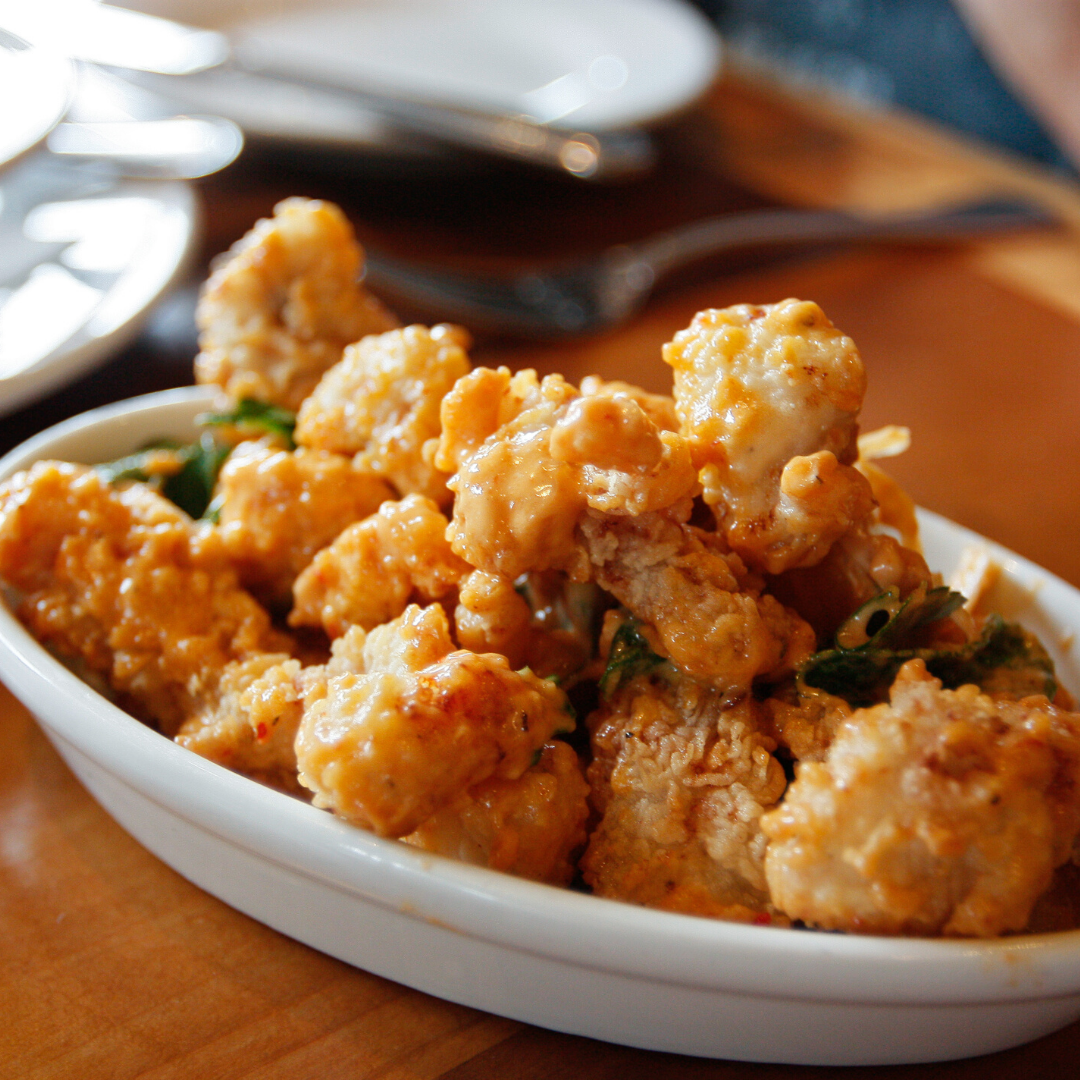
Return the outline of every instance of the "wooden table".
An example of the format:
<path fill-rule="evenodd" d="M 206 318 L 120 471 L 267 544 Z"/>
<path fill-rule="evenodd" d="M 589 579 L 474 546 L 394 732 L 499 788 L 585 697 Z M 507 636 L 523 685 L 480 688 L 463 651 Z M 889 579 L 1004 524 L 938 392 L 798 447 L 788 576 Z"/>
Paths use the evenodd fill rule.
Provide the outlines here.
<path fill-rule="evenodd" d="M 815 253 L 768 264 L 744 259 L 666 291 L 628 326 L 602 336 L 559 346 L 479 339 L 474 360 L 563 371 L 574 379 L 590 371 L 667 389 L 658 348 L 701 307 L 796 296 L 813 299 L 861 346 L 871 380 L 864 427 L 897 421 L 914 429 L 914 446 L 891 470 L 921 503 L 999 540 L 1080 586 L 1080 235 L 1080 188 L 900 116 L 875 114 L 805 94 L 795 95 L 736 72 L 725 77 L 705 107 L 668 133 L 662 170 L 649 181 L 605 191 L 511 172 L 407 179 L 318 170 L 259 151 L 202 185 L 208 236 L 191 281 L 204 274 L 207 261 L 287 193 L 327 196 L 344 202 L 364 239 L 401 253 L 473 266 L 501 266 L 588 249 L 716 210 L 781 202 L 873 209 L 916 207 L 994 191 L 1026 192 L 1058 210 L 1065 228 L 954 248 L 867 248 Z M 66 770 L 22 706 L 0 689 L 0 1076 L 25 1078 L 244 1077 L 495 1080 L 506 1078 L 755 1078 L 826 1075 L 824 1070 L 705 1061 L 637 1051 L 540 1030 L 437 1000 L 341 964 L 259 925 L 195 888 L 151 856 L 109 819 Z M 108 400 L 191 381 L 191 287 L 163 306 L 142 338 L 122 356 L 74 386 L 5 420 L 0 435 L 3 450 L 55 420 Z M 855 1070 L 847 1075 L 930 1078 L 1075 1076 L 1080 1052 L 1080 1023 L 1030 1046 L 981 1059 L 930 1066 Z"/>

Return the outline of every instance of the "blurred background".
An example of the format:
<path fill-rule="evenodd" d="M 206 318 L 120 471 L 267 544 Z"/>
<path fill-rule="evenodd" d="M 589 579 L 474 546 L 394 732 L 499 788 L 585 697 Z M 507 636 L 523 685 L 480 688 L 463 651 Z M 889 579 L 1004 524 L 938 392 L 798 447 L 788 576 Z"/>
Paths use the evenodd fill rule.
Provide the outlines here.
<path fill-rule="evenodd" d="M 828 86 L 857 99 L 906 108 L 1067 173 L 1075 168 L 1043 126 L 991 64 L 952 0 L 697 0 L 721 30 L 729 46 L 749 61 L 790 81 Z"/>
<path fill-rule="evenodd" d="M 990 57 L 971 30 L 987 0 L 329 0 L 126 0 L 113 7 L 90 0 L 0 0 L 0 246 L 0 414 L 9 414 L 3 446 L 92 403 L 190 381 L 196 292 L 210 261 L 286 195 L 332 198 L 346 208 L 371 256 L 369 284 L 385 292 L 405 319 L 458 318 L 479 331 L 479 349 L 515 331 L 427 298 L 393 271 L 396 264 L 496 278 L 592 256 L 715 216 L 844 201 L 825 184 L 803 192 L 748 176 L 746 161 L 778 153 L 777 120 L 741 126 L 736 146 L 718 123 L 717 102 L 746 79 L 776 84 L 795 102 L 823 92 L 857 109 L 915 116 L 1069 179 L 1076 171 L 1040 116 L 1021 101 L 1040 99 L 999 74 L 1000 48 Z M 532 283 L 539 302 L 563 307 L 563 330 L 587 329 L 586 311 Z M 727 273 L 753 265 L 760 256 L 745 246 L 724 256 Z M 914 204 L 935 184 L 924 177 L 907 190 Z M 1039 11 L 1069 7 L 1069 0 L 1038 0 Z M 635 272 L 653 287 L 656 265 Z M 1000 9 L 1028 10 L 1013 0 Z"/>

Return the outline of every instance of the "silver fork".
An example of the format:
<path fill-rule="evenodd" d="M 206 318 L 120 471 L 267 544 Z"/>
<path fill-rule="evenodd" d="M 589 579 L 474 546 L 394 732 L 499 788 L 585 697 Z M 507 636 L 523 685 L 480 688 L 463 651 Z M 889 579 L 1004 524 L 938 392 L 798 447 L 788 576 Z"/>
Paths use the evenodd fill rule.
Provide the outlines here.
<path fill-rule="evenodd" d="M 639 242 L 615 246 L 586 260 L 508 276 L 468 274 L 403 262 L 377 252 L 367 251 L 366 282 L 389 300 L 407 301 L 442 318 L 460 321 L 469 326 L 539 337 L 554 337 L 589 333 L 620 323 L 640 308 L 659 281 L 679 268 L 738 249 L 843 242 L 948 242 L 996 232 L 1058 224 L 1057 219 L 1044 208 L 1021 200 L 998 200 L 963 204 L 927 212 L 866 216 L 831 210 L 773 209 L 717 216 L 662 232 Z"/>

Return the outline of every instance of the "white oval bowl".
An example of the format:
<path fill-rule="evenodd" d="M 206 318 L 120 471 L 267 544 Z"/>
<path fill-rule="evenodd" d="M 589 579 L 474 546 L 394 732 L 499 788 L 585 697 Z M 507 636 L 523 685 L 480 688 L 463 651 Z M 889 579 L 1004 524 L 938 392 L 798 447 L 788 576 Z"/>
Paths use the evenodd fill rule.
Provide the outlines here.
<path fill-rule="evenodd" d="M 1047 1034 L 1080 1017 L 1080 931 L 982 940 L 928 940 L 840 935 L 734 924 L 650 910 L 530 882 L 427 854 L 361 830 L 183 750 L 108 702 L 59 663 L 0 604 L 0 677 L 34 714 L 60 754 L 103 807 L 142 844 L 191 881 L 263 923 L 353 965 L 449 1000 L 541 1026 L 638 1047 L 711 1057 L 805 1064 L 883 1064 L 940 1060 L 992 1052 Z M 128 453 L 153 436 L 192 437 L 194 417 L 210 405 L 214 395 L 203 387 L 154 394 L 94 410 L 41 433 L 0 460 L 0 479 L 45 457 L 93 463 Z M 1069 627 L 1080 627 L 1080 592 L 1032 563 L 933 514 L 922 514 L 924 541 L 932 567 L 949 571 L 967 544 L 983 543 L 1005 566 L 998 602 L 1044 637 L 1066 686 L 1080 688 L 1080 649 Z"/>

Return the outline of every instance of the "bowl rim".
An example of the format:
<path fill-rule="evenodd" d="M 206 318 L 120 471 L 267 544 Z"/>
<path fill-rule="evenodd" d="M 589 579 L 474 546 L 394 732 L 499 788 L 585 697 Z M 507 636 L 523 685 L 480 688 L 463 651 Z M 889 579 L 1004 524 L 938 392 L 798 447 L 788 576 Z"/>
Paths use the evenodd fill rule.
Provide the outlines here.
<path fill-rule="evenodd" d="M 255 855 L 341 892 L 494 945 L 579 967 L 698 989 L 828 1002 L 945 1005 L 1015 1002 L 1080 995 L 1080 930 L 984 939 L 937 939 L 850 935 L 741 924 L 655 910 L 525 880 L 422 851 L 366 832 L 310 805 L 200 758 L 144 725 L 89 687 L 35 640 L 0 601 L 0 677 L 51 734 L 75 747 L 108 773 L 183 820 Z M 0 480 L 42 458 L 50 447 L 73 435 L 159 413 L 192 417 L 215 398 L 214 388 L 188 387 L 132 398 L 81 414 L 35 435 L 0 459 Z M 1080 613 L 1080 591 L 1010 551 L 932 513 L 921 511 L 923 524 L 983 543 L 1006 564 L 1006 573 L 1036 575 L 1043 589 L 1064 589 Z"/>

